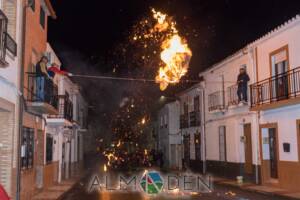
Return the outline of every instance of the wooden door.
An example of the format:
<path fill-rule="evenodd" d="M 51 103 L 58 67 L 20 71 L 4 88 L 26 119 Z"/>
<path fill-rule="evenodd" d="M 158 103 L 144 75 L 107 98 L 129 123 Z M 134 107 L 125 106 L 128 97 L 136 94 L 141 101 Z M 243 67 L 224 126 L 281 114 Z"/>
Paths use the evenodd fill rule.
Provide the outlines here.
<path fill-rule="evenodd" d="M 253 172 L 253 167 L 252 162 L 253 164 L 252 149 L 252 145 L 251 128 L 251 124 L 246 124 L 244 125 L 244 129 L 245 145 L 244 143 L 245 151 L 245 164 L 244 169 L 246 174 L 252 174 Z"/>
<path fill-rule="evenodd" d="M 278 177 L 278 168 L 277 147 L 276 129 L 277 128 L 270 128 L 269 131 L 269 143 L 270 161 L 270 177 L 274 179 L 277 179 Z"/>

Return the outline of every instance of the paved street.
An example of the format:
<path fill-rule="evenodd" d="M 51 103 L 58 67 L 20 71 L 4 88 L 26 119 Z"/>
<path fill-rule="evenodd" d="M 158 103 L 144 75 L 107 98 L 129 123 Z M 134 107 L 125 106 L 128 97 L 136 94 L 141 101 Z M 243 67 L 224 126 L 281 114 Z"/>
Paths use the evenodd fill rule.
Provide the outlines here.
<path fill-rule="evenodd" d="M 96 171 L 101 171 L 102 162 L 98 160 L 98 164 L 95 164 L 95 162 L 90 162 L 90 164 L 94 163 L 93 169 L 89 168 L 86 172 L 87 175 L 80 180 L 74 187 L 63 196 L 62 200 L 126 200 L 140 200 L 157 199 L 161 200 L 182 199 L 221 200 L 230 200 L 228 199 L 237 200 L 279 200 L 287 198 L 282 198 L 241 190 L 235 187 L 230 186 L 216 185 L 214 183 L 214 188 L 213 192 L 209 193 L 201 193 L 195 194 L 195 193 L 187 195 L 182 194 L 178 195 L 172 194 L 161 194 L 157 196 L 152 196 L 146 195 L 142 192 L 108 192 L 103 190 L 100 192 L 93 192 L 91 193 L 87 192 L 93 178 Z M 110 172 L 108 177 L 117 177 L 117 173 Z"/>
<path fill-rule="evenodd" d="M 136 200 L 157 199 L 161 200 L 176 199 L 186 199 L 221 200 L 225 200 L 229 199 L 238 200 L 275 200 L 286 199 L 284 198 L 280 198 L 268 196 L 262 194 L 258 194 L 250 192 L 242 191 L 232 187 L 219 186 L 215 186 L 215 190 L 211 193 L 207 194 L 201 194 L 188 196 L 184 196 L 178 195 L 180 196 L 170 195 L 166 196 L 160 195 L 156 197 L 151 197 L 147 196 L 142 193 L 132 192 L 125 193 L 125 192 L 121 193 L 115 192 L 102 192 L 98 193 L 94 192 L 95 193 L 90 194 L 86 192 L 83 183 L 76 185 L 73 189 L 68 192 L 62 200 L 83 200 L 87 199 L 92 200 Z"/>

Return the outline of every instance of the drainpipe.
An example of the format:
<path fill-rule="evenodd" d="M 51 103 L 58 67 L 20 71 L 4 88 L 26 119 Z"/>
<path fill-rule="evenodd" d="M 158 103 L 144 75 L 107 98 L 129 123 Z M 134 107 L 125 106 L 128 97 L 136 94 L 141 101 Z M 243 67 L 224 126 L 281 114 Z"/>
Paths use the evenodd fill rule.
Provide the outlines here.
<path fill-rule="evenodd" d="M 257 133 L 255 139 L 256 137 L 256 150 L 255 155 L 256 160 L 255 171 L 255 183 L 258 184 L 259 184 L 259 169 L 258 165 L 259 159 L 259 148 L 260 150 L 259 143 L 259 133 L 260 115 L 260 111 L 258 111 L 255 116 L 256 125 L 256 129 Z M 250 52 L 252 52 L 248 54 L 252 63 L 253 74 L 254 82 L 256 82 L 258 81 L 256 76 L 257 72 L 257 65 L 256 61 L 257 57 L 257 52 L 256 54 L 257 49 L 256 48 L 258 47 L 250 47 Z M 250 101 L 252 101 L 251 97 L 250 96 Z"/>
<path fill-rule="evenodd" d="M 201 119 L 202 123 L 202 127 L 203 139 L 203 174 L 206 174 L 207 170 L 206 155 L 206 119 L 205 114 L 206 110 L 205 101 L 205 88 L 203 88 L 202 91 L 202 120 Z"/>
<path fill-rule="evenodd" d="M 22 132 L 23 122 L 24 98 L 23 94 L 24 90 L 24 70 L 25 50 L 25 45 L 26 25 L 26 11 L 30 4 L 26 4 L 25 2 L 23 7 L 23 1 L 21 4 L 21 11 L 22 11 L 21 15 L 23 16 L 22 19 L 21 26 L 20 31 L 21 29 L 22 37 L 20 42 L 21 46 L 20 49 L 22 50 L 19 62 L 20 64 L 20 75 L 19 73 L 20 79 L 20 86 L 19 90 L 22 95 L 19 99 L 19 114 L 18 112 L 19 118 L 19 123 L 18 121 L 19 128 L 18 141 L 17 162 L 17 183 L 16 200 L 20 200 L 21 186 L 21 142 Z"/>

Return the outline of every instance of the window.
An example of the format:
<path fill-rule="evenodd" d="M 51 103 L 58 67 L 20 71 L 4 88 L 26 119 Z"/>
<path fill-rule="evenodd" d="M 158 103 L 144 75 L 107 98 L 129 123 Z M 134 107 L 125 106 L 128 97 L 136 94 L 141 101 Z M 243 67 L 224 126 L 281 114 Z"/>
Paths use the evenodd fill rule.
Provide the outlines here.
<path fill-rule="evenodd" d="M 183 110 L 184 108 L 184 114 L 188 114 L 188 105 L 185 101 L 184 105 Z"/>
<path fill-rule="evenodd" d="M 164 115 L 164 125 L 166 129 L 168 125 L 168 122 L 167 115 Z"/>
<path fill-rule="evenodd" d="M 28 4 L 32 10 L 33 11 L 35 11 L 35 0 L 28 0 Z"/>
<path fill-rule="evenodd" d="M 220 126 L 219 129 L 219 160 L 225 162 L 227 160 L 226 151 L 226 127 L 224 126 Z"/>
<path fill-rule="evenodd" d="M 41 6 L 40 11 L 40 23 L 44 30 L 45 26 L 45 18 L 46 20 L 45 16 L 45 12 L 43 8 Z"/>
<path fill-rule="evenodd" d="M 194 111 L 199 111 L 200 109 L 200 101 L 199 96 L 195 96 L 197 97 L 194 97 Z"/>
<path fill-rule="evenodd" d="M 289 77 L 287 73 L 289 69 L 288 52 L 288 46 L 285 46 L 275 51 L 270 54 L 271 68 L 271 75 L 276 77 L 275 79 L 271 81 L 271 95 L 274 100 L 283 100 L 288 98 L 289 96 Z"/>
<path fill-rule="evenodd" d="M 195 154 L 196 160 L 201 160 L 201 146 L 200 135 L 198 132 L 197 135 L 196 133 L 194 137 L 195 149 Z"/>
<path fill-rule="evenodd" d="M 25 127 L 23 127 L 21 149 L 21 167 L 24 169 L 28 169 L 33 167 L 34 151 L 34 129 Z"/>
<path fill-rule="evenodd" d="M 47 134 L 46 141 L 46 163 L 49 163 L 53 161 L 53 137 L 51 135 Z"/>
<path fill-rule="evenodd" d="M 1 9 L 0 11 L 0 60 L 2 65 L 4 65 L 7 63 L 5 62 L 6 50 L 5 44 L 7 28 L 8 20 L 6 16 L 2 11 Z"/>

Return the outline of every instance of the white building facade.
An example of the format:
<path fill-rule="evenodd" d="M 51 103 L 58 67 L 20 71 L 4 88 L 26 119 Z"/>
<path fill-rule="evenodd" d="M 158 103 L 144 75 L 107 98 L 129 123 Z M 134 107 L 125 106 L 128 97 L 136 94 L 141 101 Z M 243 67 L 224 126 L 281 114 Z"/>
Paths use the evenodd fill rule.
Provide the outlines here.
<path fill-rule="evenodd" d="M 255 62 L 255 83 L 251 85 L 251 110 L 258 112 L 259 132 L 259 146 L 261 162 L 261 179 L 263 184 L 272 184 L 276 186 L 293 190 L 299 190 L 300 178 L 300 105 L 299 97 L 300 97 L 300 37 L 300 16 L 297 16 L 281 26 L 249 45 L 249 48 L 253 49 L 256 55 Z"/>
<path fill-rule="evenodd" d="M 203 93 L 199 83 L 192 87 L 180 93 L 178 96 L 180 100 L 180 119 L 179 124 L 182 137 L 183 149 L 183 155 L 184 159 L 183 163 L 185 168 L 191 168 L 196 169 L 203 172 L 203 160 L 205 157 L 205 151 L 203 141 L 200 139 L 203 138 L 202 134 L 204 133 L 201 126 L 201 116 L 202 112 L 201 112 L 203 104 L 202 103 L 202 97 Z"/>
<path fill-rule="evenodd" d="M 246 49 L 243 49 L 205 71 L 199 74 L 202 80 L 201 88 L 205 93 L 203 101 L 205 102 L 204 111 L 205 120 L 203 124 L 205 132 L 206 160 L 205 164 L 207 171 L 221 176 L 225 176 L 229 178 L 235 178 L 238 176 L 242 176 L 246 179 L 258 182 L 259 165 L 258 158 L 258 152 L 254 150 L 258 148 L 257 132 L 258 134 L 256 112 L 250 111 L 249 103 L 243 104 L 239 104 L 237 92 L 237 79 L 241 67 L 245 69 L 250 79 L 248 85 L 253 83 L 253 70 L 252 53 Z M 248 90 L 248 99 L 250 98 Z"/>
<path fill-rule="evenodd" d="M 57 181 L 60 182 L 64 179 L 70 178 L 72 174 L 78 166 L 79 162 L 83 160 L 83 135 L 86 131 L 87 104 L 82 97 L 78 86 L 71 81 L 67 76 L 56 74 L 54 80 L 58 87 L 58 115 L 47 115 L 46 135 L 47 133 L 46 141 L 46 162 L 51 162 L 55 163 L 57 170 Z M 47 51 L 51 63 L 54 62 L 60 66 L 61 63 L 52 49 L 48 43 Z M 47 158 L 48 154 L 50 158 Z"/>
<path fill-rule="evenodd" d="M 300 17 L 297 16 L 230 56 L 199 74 L 201 83 L 179 94 L 181 101 L 181 132 L 189 137 L 184 144 L 189 147 L 185 148 L 184 158 L 191 167 L 195 157 L 193 140 L 191 135 L 199 129 L 201 142 L 205 147 L 200 149 L 204 150 L 202 162 L 206 170 L 196 165 L 198 170 L 232 178 L 239 176 L 251 181 L 265 185 L 271 185 L 290 190 L 299 190 L 300 158 L 300 61 L 299 53 L 300 49 Z M 237 88 L 236 81 L 241 67 L 246 69 L 250 79 L 248 86 L 248 104 L 238 105 Z M 191 130 L 189 112 L 194 107 L 193 99 L 196 93 L 201 96 L 200 100 L 201 115 L 200 126 Z"/>
<path fill-rule="evenodd" d="M 166 104 L 159 112 L 158 117 L 159 124 L 158 131 L 158 150 L 162 152 L 163 154 L 164 166 L 173 169 L 182 169 L 182 153 L 181 136 L 179 126 L 179 112 L 180 106 L 178 101 L 177 101 Z"/>

